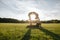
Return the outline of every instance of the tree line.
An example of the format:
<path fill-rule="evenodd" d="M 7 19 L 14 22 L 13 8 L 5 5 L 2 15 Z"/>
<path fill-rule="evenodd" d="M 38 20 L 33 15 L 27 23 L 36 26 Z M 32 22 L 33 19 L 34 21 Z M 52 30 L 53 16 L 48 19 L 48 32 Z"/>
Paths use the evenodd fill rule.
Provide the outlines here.
<path fill-rule="evenodd" d="M 21 21 L 16 19 L 10 18 L 0 18 L 0 23 L 24 23 L 24 21 L 22 19 Z"/>
<path fill-rule="evenodd" d="M 54 19 L 56 20 L 53 20 L 41 21 L 43 23 L 60 23 L 60 20 Z"/>
<path fill-rule="evenodd" d="M 29 21 L 28 20 L 24 21 L 25 20 L 19 20 L 11 18 L 0 18 L 0 23 L 28 23 Z M 56 20 L 53 20 L 41 21 L 41 23 L 60 23 L 60 20 L 54 19 Z"/>

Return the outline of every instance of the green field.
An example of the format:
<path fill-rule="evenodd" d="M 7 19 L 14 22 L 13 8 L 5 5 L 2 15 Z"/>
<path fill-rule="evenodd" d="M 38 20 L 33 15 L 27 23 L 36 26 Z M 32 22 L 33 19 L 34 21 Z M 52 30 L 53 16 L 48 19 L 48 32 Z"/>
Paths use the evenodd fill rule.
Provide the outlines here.
<path fill-rule="evenodd" d="M 60 24 L 55 24 L 49 23 L 51 24 L 42 24 L 41 27 L 37 28 L 28 28 L 26 27 L 30 24 L 24 23 L 26 24 L 14 23 L 0 23 L 0 40 L 60 40 Z"/>

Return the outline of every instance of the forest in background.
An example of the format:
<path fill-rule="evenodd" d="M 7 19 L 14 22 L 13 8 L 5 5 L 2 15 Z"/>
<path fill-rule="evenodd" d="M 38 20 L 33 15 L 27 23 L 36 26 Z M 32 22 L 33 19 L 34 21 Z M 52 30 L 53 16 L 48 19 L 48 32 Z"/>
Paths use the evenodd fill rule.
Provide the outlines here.
<path fill-rule="evenodd" d="M 28 23 L 30 21 L 26 20 L 19 20 L 11 18 L 0 18 L 0 23 Z M 60 20 L 55 19 L 53 20 L 41 21 L 41 23 L 60 23 Z"/>

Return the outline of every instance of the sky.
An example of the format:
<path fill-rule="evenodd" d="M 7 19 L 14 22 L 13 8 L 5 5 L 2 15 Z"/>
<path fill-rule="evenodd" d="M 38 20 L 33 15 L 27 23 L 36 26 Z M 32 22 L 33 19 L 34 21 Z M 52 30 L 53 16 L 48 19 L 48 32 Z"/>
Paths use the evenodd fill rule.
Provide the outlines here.
<path fill-rule="evenodd" d="M 56 19 L 60 20 L 60 0 L 0 0 L 0 17 L 3 18 L 12 18 L 20 20 L 28 20 L 29 19 L 28 16 L 29 12 L 33 12 L 33 11 L 39 14 L 40 21 L 41 20 L 47 20 Z"/>

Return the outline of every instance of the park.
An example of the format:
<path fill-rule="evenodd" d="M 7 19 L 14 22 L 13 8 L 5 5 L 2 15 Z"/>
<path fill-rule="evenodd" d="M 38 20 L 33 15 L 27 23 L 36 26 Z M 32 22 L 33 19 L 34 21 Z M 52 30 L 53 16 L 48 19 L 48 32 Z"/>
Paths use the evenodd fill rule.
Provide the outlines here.
<path fill-rule="evenodd" d="M 0 40 L 60 40 L 60 0 L 0 0 Z"/>
<path fill-rule="evenodd" d="M 0 23 L 0 40 L 60 40 L 60 23 L 42 23 L 39 18 L 39 15 L 35 12 L 30 12 L 28 15 L 29 19 L 28 23 L 8 23 L 10 22 L 6 23 Z M 35 17 L 35 19 L 35 23 L 34 21 L 33 23 L 34 20 L 32 20 L 33 17 L 34 19 Z M 32 18 L 31 17 L 31 15 L 36 15 L 34 16 L 36 17 L 33 16 Z"/>
<path fill-rule="evenodd" d="M 60 23 L 55 24 L 57 23 L 52 24 L 54 23 L 50 23 L 48 24 L 44 23 L 40 26 L 43 26 L 39 28 L 34 27 L 32 28 L 28 27 L 27 29 L 27 25 L 30 25 L 27 23 L 21 23 L 23 24 L 19 23 L 0 23 L 0 40 L 60 40 Z"/>

